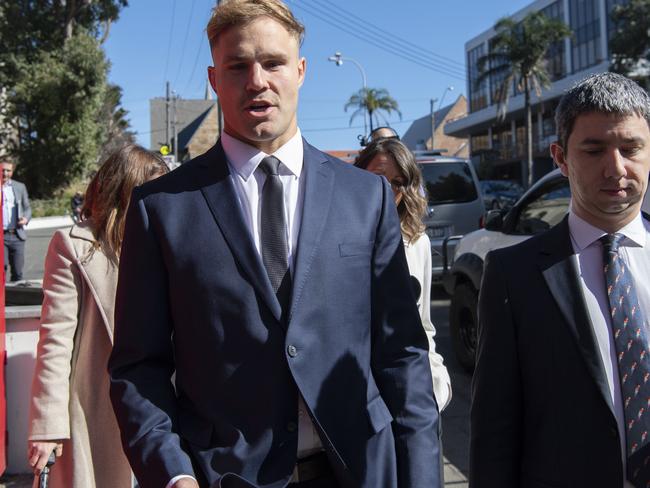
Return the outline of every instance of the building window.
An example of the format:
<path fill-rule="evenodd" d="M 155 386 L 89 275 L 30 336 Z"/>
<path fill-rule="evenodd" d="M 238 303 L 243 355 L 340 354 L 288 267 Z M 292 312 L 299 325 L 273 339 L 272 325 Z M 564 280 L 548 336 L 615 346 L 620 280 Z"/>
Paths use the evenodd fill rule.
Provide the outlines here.
<path fill-rule="evenodd" d="M 491 104 L 497 104 L 499 101 L 499 92 L 502 90 L 504 81 L 509 76 L 510 68 L 505 69 L 498 69 L 492 72 L 489 78 L 491 100 Z M 490 61 L 490 69 L 500 68 L 503 65 L 503 61 Z M 493 39 L 489 41 L 490 53 L 498 53 L 499 51 L 495 49 Z M 513 88 L 516 94 L 516 87 Z M 508 90 L 512 89 L 508 86 Z M 513 79 L 513 84 L 516 82 Z"/>
<path fill-rule="evenodd" d="M 482 44 L 468 51 L 468 71 L 470 100 L 470 112 L 474 112 L 487 107 L 487 80 L 483 80 L 478 86 L 476 82 L 480 73 L 478 65 L 478 60 L 485 54 L 483 44 Z"/>
<path fill-rule="evenodd" d="M 601 38 L 600 27 L 599 8 L 597 0 L 570 0 L 570 26 L 574 34 L 572 40 L 572 73 L 578 72 L 599 63 L 603 58 L 600 42 Z"/>
<path fill-rule="evenodd" d="M 490 143 L 489 138 L 487 133 L 480 134 L 471 136 L 470 141 L 472 154 L 478 151 L 490 149 Z"/>
<path fill-rule="evenodd" d="M 564 39 L 551 44 L 548 49 L 546 54 L 547 68 L 551 81 L 555 81 L 566 76 L 565 63 L 565 44 Z M 564 16 L 563 1 L 557 1 L 541 10 L 541 12 L 551 19 L 555 19 L 564 22 Z"/>

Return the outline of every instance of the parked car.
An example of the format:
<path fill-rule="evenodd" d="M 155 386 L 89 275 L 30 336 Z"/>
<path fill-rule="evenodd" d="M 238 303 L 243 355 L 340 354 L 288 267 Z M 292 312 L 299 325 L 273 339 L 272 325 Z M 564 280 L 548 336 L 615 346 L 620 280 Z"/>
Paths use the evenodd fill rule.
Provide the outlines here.
<path fill-rule="evenodd" d="M 423 174 L 424 184 L 428 199 L 428 215 L 424 220 L 427 234 L 431 242 L 432 250 L 432 282 L 441 283 L 443 275 L 444 265 L 442 254 L 444 240 L 450 236 L 469 233 L 480 228 L 485 214 L 485 209 L 480 192 L 478 178 L 470 161 L 463 159 L 444 156 L 438 154 L 416 153 L 416 158 Z"/>
<path fill-rule="evenodd" d="M 453 348 L 459 362 L 466 370 L 472 371 L 474 367 L 477 342 L 477 312 L 478 298 L 485 257 L 489 251 L 513 245 L 523 241 L 538 233 L 544 232 L 560 222 L 568 211 L 571 194 L 568 180 L 556 169 L 539 180 L 523 195 L 509 211 L 499 210 L 490 211 L 486 217 L 485 228 L 466 235 L 457 243 L 453 263 L 444 281 L 445 290 L 451 295 L 451 301 L 449 314 L 450 332 Z M 650 215 L 650 192 L 646 192 L 645 198 L 641 210 Z"/>
<path fill-rule="evenodd" d="M 515 181 L 507 180 L 481 180 L 480 185 L 484 204 L 486 209 L 491 210 L 500 209 L 504 209 L 512 207 L 524 192 L 523 187 Z"/>

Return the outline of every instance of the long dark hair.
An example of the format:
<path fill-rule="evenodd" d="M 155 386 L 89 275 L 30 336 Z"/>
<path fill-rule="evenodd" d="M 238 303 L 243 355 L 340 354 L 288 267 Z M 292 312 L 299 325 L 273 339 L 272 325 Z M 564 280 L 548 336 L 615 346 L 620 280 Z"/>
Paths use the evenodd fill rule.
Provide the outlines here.
<path fill-rule="evenodd" d="M 426 229 L 421 219 L 426 215 L 427 207 L 427 200 L 422 191 L 422 175 L 414 156 L 411 152 L 402 142 L 395 138 L 380 138 L 365 147 L 356 160 L 355 166 L 365 170 L 377 154 L 385 154 L 391 156 L 395 161 L 399 171 L 405 182 L 399 190 L 403 196 L 397 208 L 400 221 L 401 231 L 407 243 L 413 243 Z"/>
<path fill-rule="evenodd" d="M 82 215 L 83 219 L 92 219 L 92 228 L 95 239 L 95 249 L 101 249 L 108 258 L 117 261 L 124 233 L 125 219 L 132 191 L 135 187 L 144 183 L 169 171 L 167 165 L 159 155 L 134 144 L 128 144 L 114 152 L 103 162 L 89 184 L 85 194 Z"/>

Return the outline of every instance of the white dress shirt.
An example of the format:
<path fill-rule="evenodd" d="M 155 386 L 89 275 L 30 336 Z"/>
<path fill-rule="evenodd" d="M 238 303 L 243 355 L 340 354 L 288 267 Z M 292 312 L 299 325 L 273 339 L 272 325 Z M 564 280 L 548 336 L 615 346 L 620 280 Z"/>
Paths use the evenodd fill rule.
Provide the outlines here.
<path fill-rule="evenodd" d="M 257 168 L 262 160 L 269 155 L 231 136 L 225 132 L 221 133 L 221 141 L 227 160 L 230 174 L 233 181 L 239 204 L 257 251 L 261 255 L 261 204 L 262 190 L 267 177 L 264 171 Z M 303 142 L 299 128 L 294 136 L 276 151 L 272 155 L 281 161 L 278 172 L 283 186 L 285 218 L 287 224 L 288 262 L 292 273 L 294 269 L 294 260 L 303 207 L 305 178 L 301 178 L 303 166 Z M 306 406 L 303 399 L 299 394 L 298 409 L 298 458 L 306 457 L 324 449 Z M 178 479 L 190 476 L 180 475 L 173 478 L 165 488 L 170 488 Z"/>
<path fill-rule="evenodd" d="M 17 214 L 15 194 L 10 180 L 3 185 L 2 192 L 3 197 L 2 201 L 3 213 L 3 228 L 4 230 L 17 228 Z"/>
<path fill-rule="evenodd" d="M 617 362 L 603 268 L 603 248 L 598 239 L 608 233 L 591 225 L 570 210 L 569 217 L 569 228 L 582 289 L 608 383 L 621 441 L 621 449 L 624 466 L 626 462 L 626 447 L 624 421 L 624 413 Z M 650 313 L 650 288 L 647 283 L 647 278 L 650 274 L 650 247 L 648 243 L 650 232 L 650 224 L 639 215 L 632 221 L 617 232 L 626 236 L 619 248 L 619 255 L 630 272 L 638 298 L 640 307 L 647 318 Z M 624 488 L 633 488 L 632 484 L 625 480 Z"/>

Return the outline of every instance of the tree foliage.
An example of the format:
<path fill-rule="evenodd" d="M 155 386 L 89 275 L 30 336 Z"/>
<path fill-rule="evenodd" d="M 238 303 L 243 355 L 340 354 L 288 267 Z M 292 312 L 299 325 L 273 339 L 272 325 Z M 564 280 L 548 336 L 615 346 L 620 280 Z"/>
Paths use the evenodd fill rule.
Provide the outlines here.
<path fill-rule="evenodd" d="M 72 179 L 81 175 L 88 164 L 97 160 L 101 142 L 102 130 L 99 117 L 106 90 L 106 63 L 103 53 L 94 37 L 82 34 L 71 37 L 60 50 L 45 52 L 34 62 L 19 66 L 20 77 L 16 81 L 10 100 L 13 118 L 19 121 L 17 142 L 14 152 L 20 162 L 17 168 L 18 178 L 24 180 L 33 195 L 37 197 L 46 196 Z"/>
<path fill-rule="evenodd" d="M 526 15 L 520 23 L 510 18 L 501 18 L 495 25 L 496 36 L 491 40 L 491 52 L 478 59 L 479 75 L 475 84 L 480 85 L 489 78 L 501 80 L 496 89 L 497 115 L 499 120 L 504 120 L 513 85 L 525 96 L 527 146 L 527 185 L 532 185 L 533 175 L 531 96 L 532 89 L 541 96 L 541 89 L 548 86 L 550 82 L 546 66 L 546 53 L 551 44 L 572 35 L 570 28 L 561 21 L 550 18 L 537 10 Z"/>
<path fill-rule="evenodd" d="M 120 92 L 109 88 L 106 81 L 109 65 L 100 46 L 109 31 L 111 22 L 117 19 L 121 8 L 127 5 L 128 0 L 13 0 L 0 2 L 0 88 L 3 92 L 0 98 L 0 111 L 4 116 L 0 151 L 11 152 L 17 159 L 16 177 L 27 182 L 31 194 L 38 197 L 48 197 L 97 161 L 101 148 L 115 133 L 116 121 L 125 121 L 125 113 L 119 107 Z"/>
<path fill-rule="evenodd" d="M 373 116 L 375 124 L 379 125 L 379 121 L 378 116 L 384 112 L 389 115 L 393 112 L 397 113 L 401 119 L 401 113 L 397 101 L 392 98 L 386 89 L 364 88 L 352 95 L 344 107 L 345 112 L 350 108 L 356 108 L 351 117 L 350 124 L 359 115 L 365 116 L 367 112 L 370 123 L 370 132 L 373 132 Z"/>
<path fill-rule="evenodd" d="M 633 79 L 641 84 L 648 90 L 650 89 L 650 0 L 631 0 L 627 3 L 615 6 L 612 13 L 612 20 L 614 24 L 614 32 L 610 44 L 612 55 L 612 61 L 611 70 L 620 73 Z"/>

